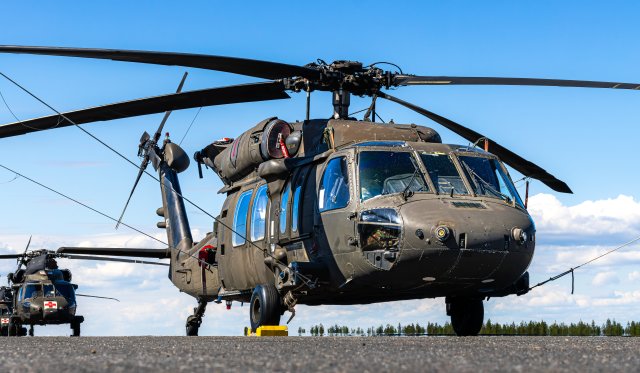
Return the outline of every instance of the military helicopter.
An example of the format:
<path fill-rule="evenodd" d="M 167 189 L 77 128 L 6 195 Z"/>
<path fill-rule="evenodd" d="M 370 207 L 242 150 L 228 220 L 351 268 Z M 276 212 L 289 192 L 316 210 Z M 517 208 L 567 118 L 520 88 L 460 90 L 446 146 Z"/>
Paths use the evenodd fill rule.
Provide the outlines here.
<path fill-rule="evenodd" d="M 91 58 L 208 69 L 267 79 L 263 82 L 183 92 L 94 107 L 0 126 L 0 137 L 17 136 L 34 131 L 155 113 L 168 112 L 154 137 L 144 132 L 139 147 L 142 162 L 130 196 L 149 162 L 159 175 L 163 206 L 155 212 L 164 219 L 157 226 L 166 229 L 171 251 L 169 278 L 181 290 L 197 298 L 198 306 L 186 324 L 187 335 L 196 335 L 208 302 L 249 302 L 250 323 L 253 330 L 262 325 L 277 325 L 286 310 L 294 314 L 296 305 L 363 304 L 401 300 L 443 297 L 456 335 L 478 335 L 484 316 L 483 299 L 528 293 L 529 286 L 528 267 L 532 259 L 536 241 L 535 225 L 504 164 L 509 165 L 526 177 L 539 180 L 557 192 L 572 193 L 568 185 L 540 167 L 470 128 L 389 94 L 389 89 L 417 85 L 510 85 L 640 89 L 640 84 L 548 79 L 483 77 L 419 76 L 381 69 L 382 62 L 368 65 L 355 61 L 315 62 L 303 66 L 210 55 L 141 51 L 48 47 L 2 46 L 0 52 Z M 271 115 L 234 139 L 215 140 L 194 153 L 201 178 L 203 166 L 211 168 L 224 184 L 220 192 L 227 196 L 210 234 L 194 243 L 178 178 L 190 163 L 186 152 L 168 138 L 160 141 L 162 127 L 170 110 L 289 98 L 288 92 L 306 92 L 306 121 L 289 122 Z M 472 145 L 443 144 L 437 131 L 417 124 L 376 123 L 376 99 L 393 101 L 426 117 L 468 140 Z M 333 112 L 325 119 L 309 119 L 311 92 L 332 91 Z M 350 95 L 372 97 L 370 105 L 361 121 L 349 115 Z M 59 253 L 79 253 L 84 249 L 62 248 Z"/>
<path fill-rule="evenodd" d="M 79 286 L 71 282 L 72 276 L 70 269 L 59 269 L 55 258 L 94 260 L 163 265 L 168 264 L 137 260 L 75 255 L 66 255 L 47 250 L 41 250 L 27 251 L 29 243 L 23 254 L 1 254 L 0 259 L 18 259 L 18 266 L 15 272 L 7 274 L 11 288 L 5 288 L 9 293 L 6 306 L 8 313 L 2 313 L 3 327 L 6 325 L 8 336 L 23 336 L 27 334 L 27 329 L 22 325 L 29 325 L 28 336 L 34 336 L 34 325 L 50 325 L 69 324 L 72 331 L 72 336 L 80 336 L 81 327 L 84 317 L 76 314 L 77 304 L 76 297 L 87 297 L 119 301 L 115 298 L 75 293 Z"/>
<path fill-rule="evenodd" d="M 10 319 L 13 309 L 13 294 L 10 287 L 1 286 L 0 289 L 0 336 L 8 336 L 8 328 Z"/>

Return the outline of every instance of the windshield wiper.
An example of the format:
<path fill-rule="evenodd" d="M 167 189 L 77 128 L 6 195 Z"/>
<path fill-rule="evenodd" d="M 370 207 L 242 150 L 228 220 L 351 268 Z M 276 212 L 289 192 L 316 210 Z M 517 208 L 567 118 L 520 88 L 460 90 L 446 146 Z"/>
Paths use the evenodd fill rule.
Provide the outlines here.
<path fill-rule="evenodd" d="M 409 157 L 414 167 L 414 172 L 409 182 L 402 192 L 402 196 L 405 201 L 413 195 L 415 191 L 413 191 L 409 190 L 416 177 L 420 172 L 420 171 L 413 157 Z M 421 191 L 424 187 L 424 183 L 420 188 L 416 190 L 417 191 Z"/>

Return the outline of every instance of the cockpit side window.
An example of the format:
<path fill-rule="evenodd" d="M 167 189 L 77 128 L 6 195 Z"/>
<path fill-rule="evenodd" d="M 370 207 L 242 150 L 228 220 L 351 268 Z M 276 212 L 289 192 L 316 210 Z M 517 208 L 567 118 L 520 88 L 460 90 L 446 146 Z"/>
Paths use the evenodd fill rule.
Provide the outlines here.
<path fill-rule="evenodd" d="M 345 157 L 339 157 L 329 161 L 324 172 L 320 185 L 318 199 L 320 212 L 342 208 L 346 207 L 350 201 L 349 188 L 349 183 L 347 163 Z"/>
<path fill-rule="evenodd" d="M 469 194 L 461 176 L 458 171 L 450 156 L 444 153 L 430 153 L 424 152 L 420 154 L 420 156 L 435 187 L 440 194 L 459 194 L 457 195 Z"/>
<path fill-rule="evenodd" d="M 75 291 L 73 288 L 72 284 L 64 283 L 56 283 L 55 287 L 56 289 L 56 295 L 65 297 L 69 302 L 75 301 Z"/>
<path fill-rule="evenodd" d="M 243 193 L 238 199 L 234 213 L 233 228 L 234 232 L 232 238 L 232 242 L 233 246 L 238 246 L 243 244 L 246 242 L 247 222 L 247 216 L 252 193 L 252 191 L 250 190 Z"/>
<path fill-rule="evenodd" d="M 492 197 L 502 199 L 509 203 L 514 201 L 522 207 L 523 205 L 515 188 L 511 180 L 505 172 L 497 159 L 475 156 L 459 155 L 458 157 L 465 173 L 476 195 Z"/>
<path fill-rule="evenodd" d="M 360 153 L 358 166 L 359 170 L 360 190 L 360 197 L 362 201 L 381 195 L 397 193 L 400 193 L 406 190 L 414 192 L 421 191 L 429 191 L 422 174 L 412 154 L 408 152 L 368 151 L 364 151 Z"/>
<path fill-rule="evenodd" d="M 267 209 L 268 200 L 267 193 L 267 186 L 263 185 L 257 189 L 253 204 L 251 219 L 251 241 L 258 241 L 264 239 L 265 235 L 265 229 Z"/>

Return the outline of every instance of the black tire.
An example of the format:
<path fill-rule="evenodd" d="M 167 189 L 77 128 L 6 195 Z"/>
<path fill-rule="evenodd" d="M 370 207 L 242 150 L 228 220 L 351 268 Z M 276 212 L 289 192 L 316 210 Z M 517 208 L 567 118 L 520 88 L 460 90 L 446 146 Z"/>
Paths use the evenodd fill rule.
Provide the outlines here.
<path fill-rule="evenodd" d="M 19 327 L 18 331 L 19 331 L 18 335 L 21 336 L 26 336 L 27 334 L 27 328 L 25 327 Z"/>
<path fill-rule="evenodd" d="M 484 317 L 484 309 L 482 300 L 458 300 L 451 303 L 451 324 L 457 336 L 477 336 L 482 328 Z"/>
<path fill-rule="evenodd" d="M 255 332 L 258 327 L 265 325 L 279 325 L 282 312 L 282 305 L 281 298 L 277 290 L 273 284 L 257 285 L 251 297 L 249 310 L 250 312 L 250 323 L 252 332 Z"/>
<path fill-rule="evenodd" d="M 189 336 L 198 336 L 199 327 L 200 323 L 196 320 L 195 316 L 192 315 L 188 317 L 186 324 L 186 335 Z"/>
<path fill-rule="evenodd" d="M 18 324 L 16 324 L 11 321 L 10 322 L 8 328 L 8 336 L 18 336 L 18 331 L 20 327 L 20 325 Z"/>
<path fill-rule="evenodd" d="M 72 324 L 71 322 L 72 335 L 70 336 L 75 337 L 79 337 L 81 333 L 81 324 L 77 322 L 73 322 Z"/>

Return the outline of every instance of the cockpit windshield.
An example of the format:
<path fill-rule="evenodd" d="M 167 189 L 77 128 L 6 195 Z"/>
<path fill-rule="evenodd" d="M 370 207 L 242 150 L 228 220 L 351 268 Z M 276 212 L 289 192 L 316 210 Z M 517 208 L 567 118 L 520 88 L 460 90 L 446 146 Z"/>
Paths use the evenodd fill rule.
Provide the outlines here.
<path fill-rule="evenodd" d="M 25 286 L 22 299 L 26 299 L 31 298 L 40 297 L 43 295 L 42 292 L 42 286 L 39 284 L 29 284 Z"/>
<path fill-rule="evenodd" d="M 362 201 L 381 195 L 397 193 L 401 193 L 405 191 L 427 191 L 429 189 L 417 164 L 411 153 L 407 152 L 371 151 L 362 151 L 359 156 L 359 165 L 360 193 Z"/>
<path fill-rule="evenodd" d="M 56 283 L 55 285 L 51 284 L 44 284 L 43 287 L 45 297 L 50 297 L 61 296 L 67 299 L 75 299 L 74 293 L 75 294 L 74 290 L 71 284 L 63 283 Z"/>
<path fill-rule="evenodd" d="M 434 185 L 436 188 L 438 193 L 445 194 L 459 194 L 457 195 L 470 194 L 464 184 L 463 180 L 449 155 L 442 153 L 432 153 L 422 152 L 420 156 Z"/>
<path fill-rule="evenodd" d="M 476 195 L 498 198 L 502 199 L 509 203 L 515 201 L 518 205 L 523 206 L 515 187 L 509 177 L 505 172 L 497 159 L 476 156 L 460 155 L 458 157 L 466 175 Z"/>

